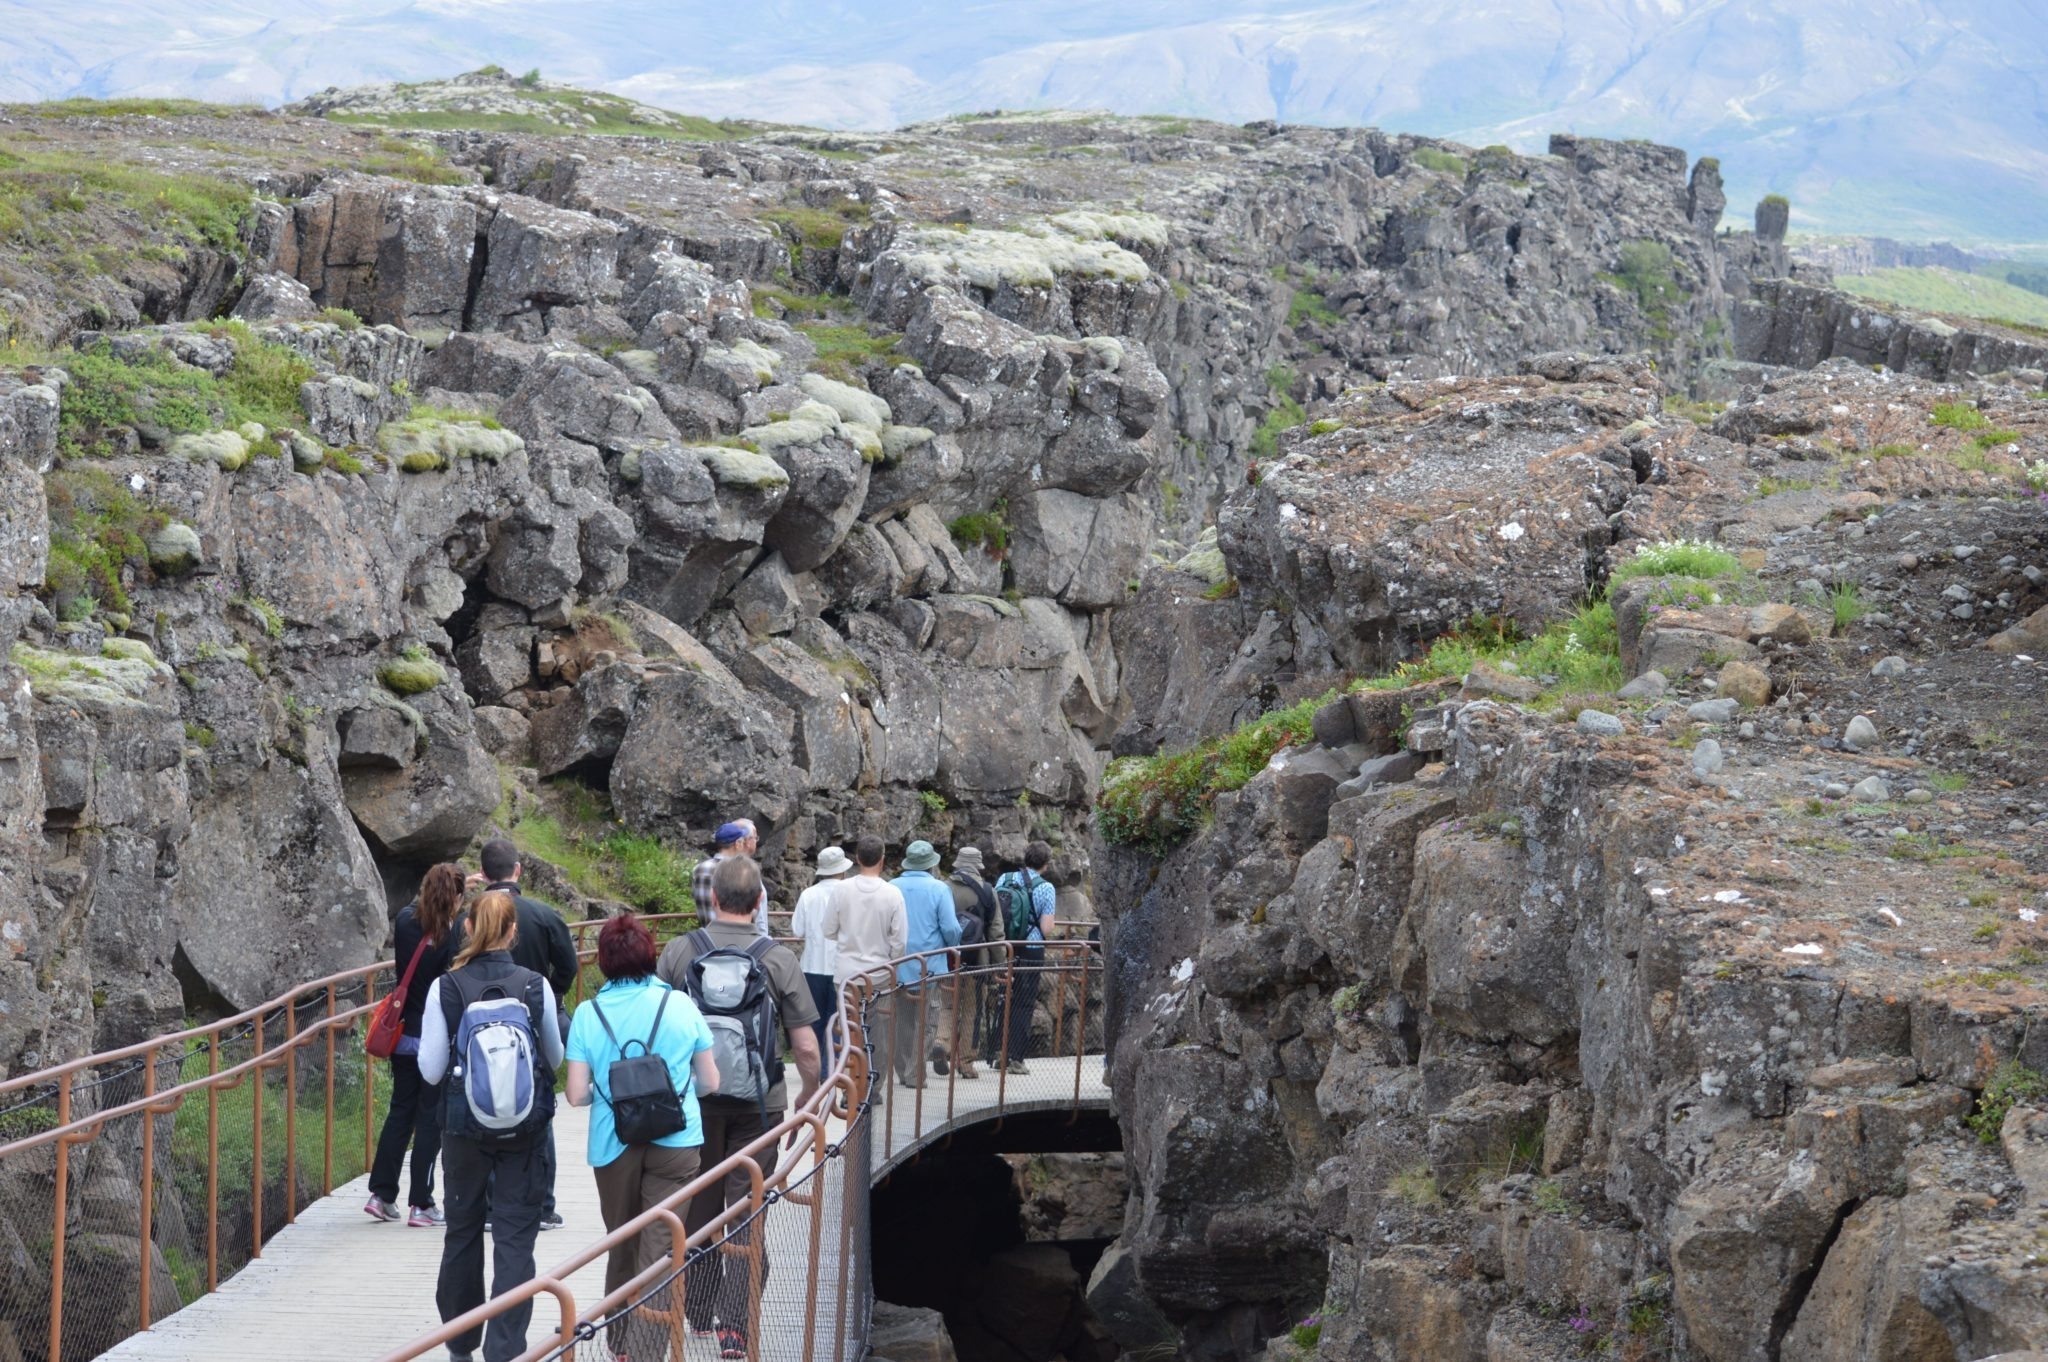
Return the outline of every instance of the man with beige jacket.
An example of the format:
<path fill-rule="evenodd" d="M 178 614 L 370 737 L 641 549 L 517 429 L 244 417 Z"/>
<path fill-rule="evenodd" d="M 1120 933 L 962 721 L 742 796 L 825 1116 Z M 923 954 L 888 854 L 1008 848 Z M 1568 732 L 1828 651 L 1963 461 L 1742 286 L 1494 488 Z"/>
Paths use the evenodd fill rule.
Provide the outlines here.
<path fill-rule="evenodd" d="M 906 953 L 908 938 L 907 906 L 900 891 L 882 877 L 885 849 L 881 839 L 870 835 L 859 838 L 854 849 L 856 872 L 836 885 L 823 917 L 823 932 L 836 943 L 835 984 L 843 987 L 848 980 L 888 964 Z M 867 1020 L 870 1073 L 885 1082 L 890 1071 L 889 1038 L 896 997 L 893 993 L 871 1006 Z M 893 988 L 894 976 L 884 973 L 876 975 L 876 987 Z"/>

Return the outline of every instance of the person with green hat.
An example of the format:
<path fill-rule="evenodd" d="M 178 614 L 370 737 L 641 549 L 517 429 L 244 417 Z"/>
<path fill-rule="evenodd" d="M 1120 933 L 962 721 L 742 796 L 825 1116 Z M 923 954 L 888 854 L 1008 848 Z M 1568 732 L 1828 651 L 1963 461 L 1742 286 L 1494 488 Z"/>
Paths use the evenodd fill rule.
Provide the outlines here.
<path fill-rule="evenodd" d="M 906 960 L 898 966 L 899 990 L 892 1006 L 891 1052 L 898 1079 L 909 1088 L 922 1088 L 926 1079 L 926 1040 L 930 1034 L 951 1035 L 947 1014 L 952 992 L 938 981 L 948 972 L 948 956 L 940 954 Z M 949 886 L 931 873 L 941 859 L 929 841 L 917 840 L 906 848 L 902 862 L 903 872 L 892 883 L 903 896 L 907 918 L 907 953 L 911 956 L 958 946 L 963 934 Z"/>

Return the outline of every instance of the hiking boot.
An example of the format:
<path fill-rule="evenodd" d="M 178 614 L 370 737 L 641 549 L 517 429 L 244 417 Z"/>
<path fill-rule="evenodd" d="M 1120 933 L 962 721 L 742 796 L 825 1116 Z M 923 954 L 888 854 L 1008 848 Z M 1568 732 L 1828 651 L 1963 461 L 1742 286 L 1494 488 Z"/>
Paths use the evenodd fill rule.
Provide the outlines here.
<path fill-rule="evenodd" d="M 440 1228 L 445 1226 L 445 1215 L 436 1207 L 416 1207 L 411 1207 L 407 1221 L 408 1227 L 421 1228 Z"/>
<path fill-rule="evenodd" d="M 392 1204 L 373 1194 L 363 1206 L 364 1213 L 376 1221 L 397 1221 L 403 1218 L 400 1211 Z"/>
<path fill-rule="evenodd" d="M 562 1228 L 565 1222 L 562 1216 L 558 1213 L 552 1211 L 542 1214 L 537 1227 L 544 1231 Z"/>
<path fill-rule="evenodd" d="M 718 1332 L 721 1359 L 744 1359 L 748 1357 L 747 1342 L 745 1334 L 741 1329 L 729 1327 L 721 1327 Z"/>
<path fill-rule="evenodd" d="M 1022 1060 L 1005 1060 L 998 1062 L 996 1068 L 1013 1076 L 1028 1076 L 1029 1071 Z"/>
<path fill-rule="evenodd" d="M 934 1045 L 929 1052 L 929 1058 L 934 1072 L 939 1076 L 947 1076 L 950 1066 L 950 1057 L 945 1045 Z"/>
<path fill-rule="evenodd" d="M 963 1059 L 958 1066 L 958 1077 L 963 1080 L 977 1080 L 981 1075 L 974 1062 L 970 1059 Z"/>

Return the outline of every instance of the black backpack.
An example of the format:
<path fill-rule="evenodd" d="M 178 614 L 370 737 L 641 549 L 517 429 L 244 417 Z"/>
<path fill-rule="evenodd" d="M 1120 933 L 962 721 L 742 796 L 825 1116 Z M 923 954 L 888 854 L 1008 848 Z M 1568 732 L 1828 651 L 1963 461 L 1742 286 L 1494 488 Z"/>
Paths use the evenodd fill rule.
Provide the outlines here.
<path fill-rule="evenodd" d="M 649 1144 L 687 1129 L 687 1117 L 680 1097 L 675 1090 L 668 1064 L 653 1048 L 671 991 L 665 988 L 646 1042 L 631 1040 L 622 1046 L 594 998 L 591 1009 L 620 1055 L 606 1069 L 610 1094 L 599 1088 L 598 1094 L 612 1110 L 618 1139 L 626 1145 Z M 642 1045 L 639 1055 L 629 1055 L 627 1048 L 634 1043 Z"/>
<path fill-rule="evenodd" d="M 969 889 L 976 897 L 976 907 L 967 913 L 961 923 L 962 931 L 961 946 L 980 944 L 990 939 L 989 925 L 997 921 L 997 904 L 994 892 L 986 882 L 978 877 L 967 877 L 957 873 L 951 877 L 953 883 Z"/>

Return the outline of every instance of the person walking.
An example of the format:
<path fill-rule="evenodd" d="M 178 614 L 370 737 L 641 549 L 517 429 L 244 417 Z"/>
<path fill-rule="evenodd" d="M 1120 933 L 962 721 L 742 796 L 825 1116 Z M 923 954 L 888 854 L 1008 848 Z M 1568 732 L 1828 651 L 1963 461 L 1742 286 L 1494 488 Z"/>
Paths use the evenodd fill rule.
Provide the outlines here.
<path fill-rule="evenodd" d="M 397 1205 L 400 1167 L 411 1145 L 407 1224 L 411 1227 L 440 1228 L 445 1220 L 434 1200 L 434 1172 L 441 1144 L 442 1116 L 440 1094 L 427 1089 L 419 1065 L 422 1022 L 428 990 L 447 970 L 454 954 L 450 940 L 465 882 L 460 868 L 443 862 L 428 869 L 414 901 L 401 909 L 394 923 L 395 959 L 410 977 L 402 1010 L 402 1034 L 390 1059 L 392 1078 L 390 1101 L 370 1171 L 370 1196 L 363 1209 L 374 1219 L 393 1222 L 401 1218 Z"/>
<path fill-rule="evenodd" d="M 484 1226 L 490 1222 L 493 1251 L 492 1294 L 508 1292 L 534 1275 L 534 1246 L 551 1181 L 544 1136 L 554 1112 L 553 1075 L 565 1056 L 553 990 L 542 976 L 513 962 L 519 916 L 512 895 L 495 890 L 481 895 L 470 911 L 466 938 L 447 973 L 433 983 L 424 1003 L 418 1063 L 423 1081 L 440 1087 L 444 1124 L 442 1149 L 446 1226 L 435 1301 L 445 1323 L 484 1303 Z M 529 1299 L 450 1340 L 450 1362 L 471 1362 L 481 1341 L 485 1362 L 509 1362 L 523 1351 L 532 1307 Z"/>
<path fill-rule="evenodd" d="M 967 976 L 960 981 L 960 998 L 965 1006 L 965 1016 L 956 1008 L 945 1062 L 956 1062 L 960 1079 L 972 1080 L 980 1077 L 973 1058 L 982 1046 L 986 1027 L 991 1024 L 986 1015 L 990 980 L 988 974 L 973 972 L 991 964 L 995 956 L 986 944 L 1003 939 L 1001 916 L 992 886 L 986 880 L 982 852 L 975 846 L 964 846 L 955 853 L 954 866 L 948 883 L 962 931 L 960 957 Z M 943 1075 L 946 1071 L 934 1054 L 936 1069 Z"/>
<path fill-rule="evenodd" d="M 819 1019 L 814 1025 L 820 1056 L 821 1075 L 829 1063 L 829 1024 L 838 1004 L 834 976 L 837 948 L 824 928 L 824 916 L 838 881 L 854 866 L 842 848 L 833 846 L 822 849 L 817 856 L 814 883 L 799 896 L 793 913 L 791 933 L 802 940 L 800 964 Z"/>
<path fill-rule="evenodd" d="M 1002 1021 L 1004 1005 L 999 1002 L 990 1008 L 996 1019 L 985 1050 L 985 1058 L 995 1066 L 1017 1076 L 1028 1072 L 1024 1063 L 1030 1045 L 1033 1015 L 1041 981 L 1040 972 L 1045 954 L 1043 942 L 1050 937 L 1055 924 L 1056 891 L 1043 874 L 1053 855 L 1047 842 L 1033 840 L 1027 847 L 1022 870 L 1006 872 L 995 883 L 997 898 L 1003 910 L 1005 936 L 1014 943 L 1012 979 L 1008 1008 L 1007 1035 Z"/>
<path fill-rule="evenodd" d="M 760 839 L 752 819 L 741 818 L 722 824 L 714 834 L 714 854 L 699 861 L 692 871 L 692 891 L 700 923 L 711 923 L 715 916 L 711 887 L 712 877 L 720 864 L 735 857 L 752 857 L 758 849 Z M 752 919 L 760 935 L 769 936 L 768 904 L 764 886 L 757 903 Z"/>
<path fill-rule="evenodd" d="M 597 965 L 606 982 L 574 1013 L 567 1043 L 566 1093 L 571 1107 L 589 1107 L 588 1150 L 606 1230 L 615 1230 L 679 1192 L 698 1172 L 705 1135 L 699 1098 L 715 1092 L 720 1078 L 711 1053 L 712 1036 L 694 1002 L 656 977 L 657 951 L 652 933 L 634 914 L 626 913 L 608 919 L 597 935 Z M 665 1066 L 670 1087 L 678 1096 L 682 1128 L 641 1143 L 622 1139 L 610 1085 L 614 1062 L 652 1055 Z M 674 1250 L 666 1224 L 658 1221 L 609 1252 L 605 1285 L 608 1296 Z M 668 1351 L 661 1329 L 637 1311 L 611 1323 L 606 1342 L 615 1358 L 659 1359 Z M 649 1307 L 667 1309 L 665 1289 L 644 1298 Z"/>
<path fill-rule="evenodd" d="M 949 887 L 931 873 L 941 857 L 928 841 L 914 840 L 905 850 L 902 873 L 892 882 L 904 900 L 906 912 L 906 954 L 922 956 L 897 966 L 899 987 L 892 1019 L 895 1029 L 891 1045 L 898 1079 L 908 1088 L 921 1088 L 926 1082 L 926 1049 L 929 1036 L 951 1037 L 948 1017 L 953 1010 L 954 990 L 944 982 L 950 968 L 947 954 L 925 954 L 960 945 L 962 933 Z"/>
<path fill-rule="evenodd" d="M 789 1102 L 782 1053 L 786 1043 L 799 1077 L 798 1104 L 809 1101 L 820 1081 L 820 1055 L 812 1026 L 817 1016 L 796 954 L 757 931 L 753 913 L 761 891 L 761 870 L 751 858 L 735 855 L 719 865 L 712 878 L 713 922 L 668 944 L 657 967 L 661 978 L 697 1003 L 713 1033 L 720 1089 L 702 1100 L 704 1131 L 702 1158 L 714 1167 L 781 1123 Z M 721 1359 L 746 1359 L 769 1266 L 766 1240 L 752 1223 L 729 1226 L 723 1242 L 737 1251 L 713 1251 L 691 1268 L 686 1282 L 685 1307 L 691 1331 L 702 1338 L 716 1332 Z M 751 1180 L 742 1170 L 694 1196 L 685 1223 L 693 1235 L 729 1206 L 750 1196 Z M 773 1143 L 753 1154 L 764 1175 L 774 1172 L 778 1152 Z"/>
<path fill-rule="evenodd" d="M 885 849 L 880 839 L 870 835 L 859 838 L 854 851 L 856 873 L 839 882 L 825 911 L 824 930 L 835 942 L 834 984 L 842 991 L 849 980 L 885 966 L 904 954 L 908 938 L 907 912 L 901 892 L 881 878 Z M 864 1022 L 871 1078 L 884 1078 L 889 1071 L 889 1041 L 894 994 L 884 994 L 873 1001 Z"/>
<path fill-rule="evenodd" d="M 517 941 L 512 950 L 513 962 L 544 977 L 555 995 L 561 1033 L 556 1039 L 565 1040 L 568 1018 L 560 1003 L 574 986 L 579 970 L 579 958 L 565 921 L 553 906 L 519 893 L 523 867 L 515 844 L 502 838 L 487 841 L 480 852 L 480 863 L 487 891 L 508 894 L 515 905 L 518 926 Z M 557 1212 L 554 1191 L 557 1163 L 552 1126 L 548 1128 L 544 1143 L 547 1194 L 539 1228 L 549 1230 L 562 1227 L 564 1220 Z M 456 948 L 462 948 L 461 927 L 457 927 Z"/>

